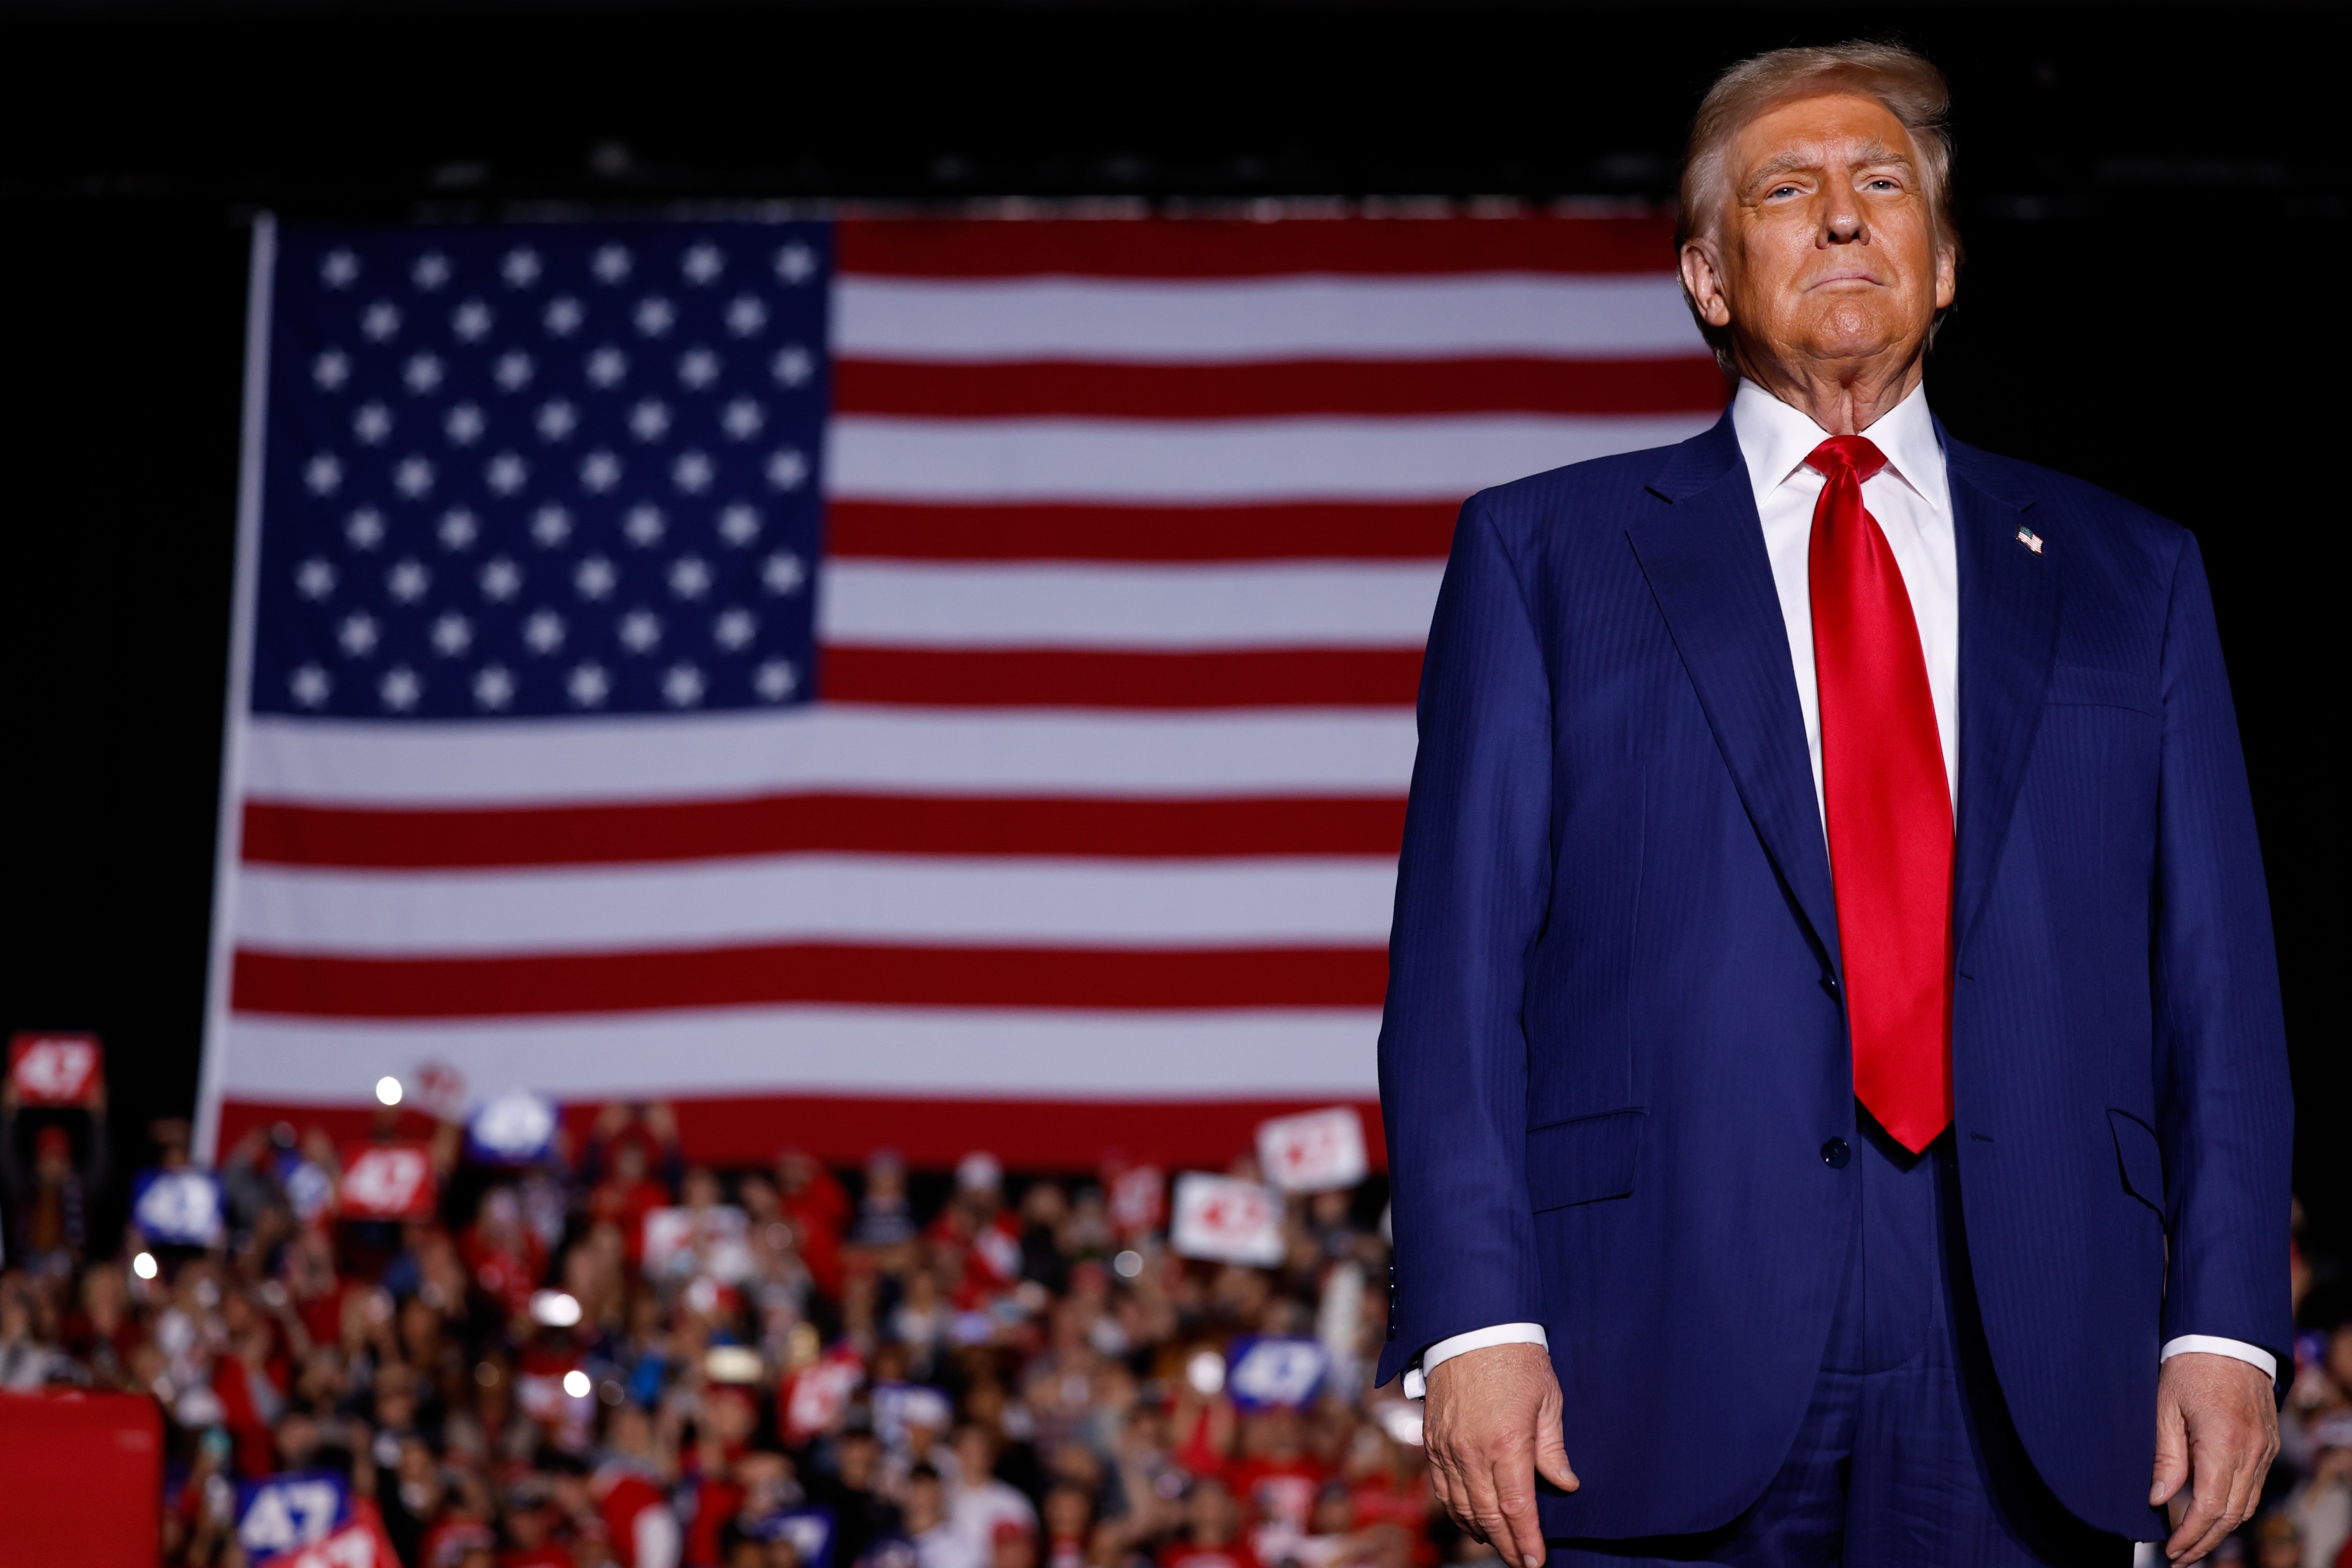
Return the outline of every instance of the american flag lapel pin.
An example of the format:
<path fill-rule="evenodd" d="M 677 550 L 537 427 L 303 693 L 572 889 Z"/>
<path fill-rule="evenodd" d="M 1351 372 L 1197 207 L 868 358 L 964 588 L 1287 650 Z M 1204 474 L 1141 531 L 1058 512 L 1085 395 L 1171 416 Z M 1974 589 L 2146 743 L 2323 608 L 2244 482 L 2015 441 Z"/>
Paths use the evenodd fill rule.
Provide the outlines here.
<path fill-rule="evenodd" d="M 2021 526 L 2017 531 L 2016 540 L 2036 556 L 2040 556 L 2043 551 L 2043 540 L 2028 527 Z"/>

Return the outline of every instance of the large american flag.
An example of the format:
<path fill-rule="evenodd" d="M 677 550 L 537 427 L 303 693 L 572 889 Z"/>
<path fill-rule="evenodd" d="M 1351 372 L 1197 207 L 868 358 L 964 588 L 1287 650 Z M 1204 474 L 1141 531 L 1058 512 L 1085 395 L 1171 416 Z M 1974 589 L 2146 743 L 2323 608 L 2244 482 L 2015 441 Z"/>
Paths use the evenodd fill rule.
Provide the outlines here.
<path fill-rule="evenodd" d="M 786 1142 L 843 1159 L 887 1143 L 930 1161 L 978 1145 L 1028 1164 L 1089 1165 L 1113 1145 L 1138 1158 L 1223 1163 L 1268 1113 L 1375 1097 L 1374 1044 L 1422 649 L 1456 505 L 1481 485 L 1698 430 L 1724 395 L 1671 279 L 1669 227 L 1657 217 L 1554 215 L 1188 219 L 861 218 L 339 229 L 262 226 L 255 251 L 237 639 L 203 1114 L 211 1139 L 288 1112 L 358 1117 L 385 1074 L 481 1096 L 524 1086 L 568 1103 L 670 1097 L 702 1158 L 763 1160 Z"/>

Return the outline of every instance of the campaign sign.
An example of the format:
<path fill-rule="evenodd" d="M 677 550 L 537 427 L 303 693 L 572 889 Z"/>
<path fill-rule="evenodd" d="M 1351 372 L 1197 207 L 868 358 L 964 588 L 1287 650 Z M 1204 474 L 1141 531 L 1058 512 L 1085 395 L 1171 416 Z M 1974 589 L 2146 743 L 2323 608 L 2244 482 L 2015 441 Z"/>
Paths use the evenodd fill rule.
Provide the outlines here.
<path fill-rule="evenodd" d="M 141 1172 L 134 1181 L 131 1212 L 132 1224 L 150 1243 L 205 1247 L 221 1245 L 226 1236 L 222 1190 L 214 1175 L 193 1168 Z"/>
<path fill-rule="evenodd" d="M 1166 1219 L 1166 1178 L 1161 1169 L 1154 1165 L 1143 1165 L 1105 1172 L 1106 1203 L 1108 1216 L 1115 1231 L 1123 1237 L 1133 1238 L 1158 1230 Z"/>
<path fill-rule="evenodd" d="M 835 1519 L 830 1510 L 816 1508 L 782 1510 L 753 1521 L 746 1528 L 746 1534 L 763 1542 L 783 1540 L 790 1542 L 803 1568 L 831 1568 L 833 1542 L 835 1531 Z"/>
<path fill-rule="evenodd" d="M 719 1204 L 698 1210 L 677 1205 L 648 1209 L 644 1215 L 642 1237 L 643 1266 L 646 1276 L 709 1276 L 724 1283 L 741 1283 L 757 1270 L 748 1246 L 748 1215 L 740 1206 Z"/>
<path fill-rule="evenodd" d="M 1252 1410 L 1277 1407 L 1299 1408 L 1310 1404 L 1330 1367 L 1328 1352 L 1318 1341 L 1307 1337 L 1265 1335 L 1244 1337 L 1234 1342 L 1229 1351 L 1225 1391 L 1238 1408 Z"/>
<path fill-rule="evenodd" d="M 780 1400 L 782 1423 L 788 1444 L 796 1446 L 830 1428 L 841 1418 L 864 1378 L 864 1365 L 854 1350 L 839 1347 L 787 1379 Z"/>
<path fill-rule="evenodd" d="M 351 1501 L 346 1479 L 331 1471 L 294 1472 L 239 1486 L 237 1540 L 250 1561 L 258 1562 L 323 1542 L 341 1526 L 351 1522 Z"/>
<path fill-rule="evenodd" d="M 1203 1173 L 1187 1172 L 1176 1177 L 1171 1245 L 1180 1256 L 1264 1267 L 1278 1266 L 1285 1255 L 1282 1199 L 1274 1190 L 1262 1184 Z"/>
<path fill-rule="evenodd" d="M 405 1087 L 413 1107 L 438 1121 L 451 1122 L 460 1121 L 467 1100 L 467 1082 L 461 1071 L 447 1063 L 430 1060 L 417 1064 L 408 1075 Z"/>
<path fill-rule="evenodd" d="M 490 1098 L 476 1111 L 467 1130 L 469 1152 L 479 1162 L 497 1164 L 525 1165 L 538 1163 L 549 1154 L 558 1125 L 558 1110 L 550 1098 L 523 1089 L 513 1089 Z"/>
<path fill-rule="evenodd" d="M 102 1079 L 102 1047 L 94 1034 L 21 1032 L 12 1036 L 9 1050 L 9 1076 L 20 1102 L 26 1105 L 88 1106 Z"/>
<path fill-rule="evenodd" d="M 256 1564 L 256 1568 L 400 1568 L 399 1560 L 379 1520 L 372 1514 L 341 1526 L 319 1542 Z"/>
<path fill-rule="evenodd" d="M 1267 1180 L 1286 1192 L 1307 1192 L 1350 1187 L 1365 1179 L 1369 1170 L 1360 1116 L 1356 1109 L 1345 1106 L 1272 1119 L 1261 1123 L 1256 1131 L 1260 1163 Z"/>
<path fill-rule="evenodd" d="M 429 1219 L 435 1211 L 436 1185 L 429 1152 L 422 1142 L 394 1142 L 356 1147 L 346 1152 L 341 1191 L 341 1212 L 344 1218 L 376 1220 Z"/>

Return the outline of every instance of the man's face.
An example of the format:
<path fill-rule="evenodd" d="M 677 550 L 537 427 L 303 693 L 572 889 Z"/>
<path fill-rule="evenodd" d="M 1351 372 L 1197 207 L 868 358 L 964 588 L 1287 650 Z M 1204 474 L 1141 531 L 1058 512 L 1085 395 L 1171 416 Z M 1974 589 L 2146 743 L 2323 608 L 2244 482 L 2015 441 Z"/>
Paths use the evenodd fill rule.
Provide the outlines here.
<path fill-rule="evenodd" d="M 1766 111 L 1738 132 L 1724 161 L 1727 183 L 1712 243 L 1695 239 L 1685 252 L 1685 277 L 1709 321 L 1730 328 L 1743 356 L 1782 365 L 1852 363 L 1891 353 L 1906 359 L 1924 341 L 1937 310 L 1954 298 L 1955 265 L 1949 247 L 1940 247 L 1915 142 L 1899 120 L 1874 98 L 1840 94 L 1796 100 Z"/>

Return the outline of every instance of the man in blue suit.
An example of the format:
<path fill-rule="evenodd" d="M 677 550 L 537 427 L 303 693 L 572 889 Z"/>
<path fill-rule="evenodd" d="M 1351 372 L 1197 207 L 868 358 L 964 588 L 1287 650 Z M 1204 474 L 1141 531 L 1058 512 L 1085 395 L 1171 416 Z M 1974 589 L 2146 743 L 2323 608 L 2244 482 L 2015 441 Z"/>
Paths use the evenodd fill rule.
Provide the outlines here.
<path fill-rule="evenodd" d="M 1964 446 L 1932 420 L 1921 392 L 1925 348 L 1956 287 L 1943 79 L 1924 59 L 1885 45 L 1759 56 L 1725 74 L 1699 110 L 1682 183 L 1684 288 L 1739 391 L 1722 422 L 1680 447 L 1592 461 L 1480 493 L 1463 510 L 1429 642 L 1381 1053 L 1397 1253 L 1384 1378 L 1426 1389 L 1426 1435 L 1440 1500 L 1517 1568 L 1570 1563 L 1993 1564 L 2128 1562 L 2135 1539 L 2195 1562 L 2249 1513 L 2275 1447 L 2274 1385 L 2288 1372 L 2289 1088 L 2266 900 L 2230 694 L 2198 548 L 2183 530 L 2083 482 Z"/>

